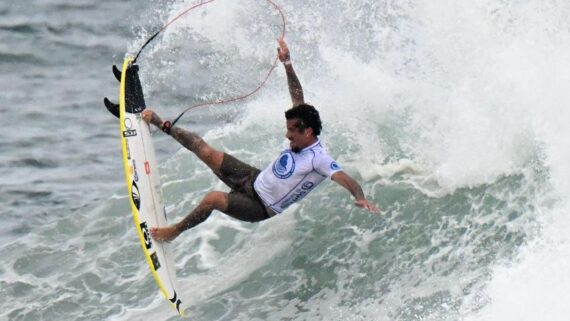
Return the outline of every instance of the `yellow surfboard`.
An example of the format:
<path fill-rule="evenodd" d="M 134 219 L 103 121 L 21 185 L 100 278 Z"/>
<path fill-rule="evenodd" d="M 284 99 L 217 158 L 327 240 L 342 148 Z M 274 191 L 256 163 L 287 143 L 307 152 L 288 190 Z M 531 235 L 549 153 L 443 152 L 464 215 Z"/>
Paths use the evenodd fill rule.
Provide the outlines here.
<path fill-rule="evenodd" d="M 115 68 L 115 75 L 120 81 L 120 101 L 118 106 L 114 105 L 105 98 L 105 106 L 120 119 L 120 130 L 126 183 L 135 225 L 146 260 L 154 278 L 164 296 L 182 316 L 184 311 L 177 287 L 175 268 L 170 243 L 154 241 L 151 237 L 149 231 L 150 227 L 162 227 L 168 225 L 161 188 L 160 176 L 149 126 L 142 118 L 141 113 L 146 107 L 138 73 L 138 66 L 134 64 L 132 57 L 127 57 L 124 62 L 121 73 Z"/>

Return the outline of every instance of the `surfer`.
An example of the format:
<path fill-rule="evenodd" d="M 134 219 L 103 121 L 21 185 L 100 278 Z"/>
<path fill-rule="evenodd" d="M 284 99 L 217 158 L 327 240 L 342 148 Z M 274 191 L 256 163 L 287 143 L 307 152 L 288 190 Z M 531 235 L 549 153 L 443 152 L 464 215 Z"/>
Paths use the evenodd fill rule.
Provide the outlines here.
<path fill-rule="evenodd" d="M 283 64 L 287 75 L 288 85 L 293 107 L 285 112 L 286 122 L 286 137 L 290 142 L 290 148 L 282 151 L 275 161 L 262 171 L 243 162 L 230 155 L 212 148 L 197 134 L 172 125 L 169 121 L 163 121 L 158 114 L 149 109 L 143 111 L 142 116 L 145 121 L 160 128 L 192 152 L 210 168 L 217 177 L 230 187 L 231 192 L 213 191 L 209 192 L 192 212 L 176 224 L 160 228 L 155 227 L 150 230 L 152 237 L 159 241 L 171 241 L 184 231 L 204 222 L 215 209 L 242 221 L 257 222 L 270 218 L 284 211 L 287 207 L 303 198 L 327 177 L 347 189 L 355 197 L 355 205 L 374 213 L 380 213 L 379 209 L 367 200 L 360 185 L 340 168 L 334 159 L 329 155 L 319 137 L 322 126 L 318 111 L 311 105 L 305 103 L 302 88 L 291 62 L 289 50 L 285 41 L 281 37 L 277 50 L 279 59 Z"/>

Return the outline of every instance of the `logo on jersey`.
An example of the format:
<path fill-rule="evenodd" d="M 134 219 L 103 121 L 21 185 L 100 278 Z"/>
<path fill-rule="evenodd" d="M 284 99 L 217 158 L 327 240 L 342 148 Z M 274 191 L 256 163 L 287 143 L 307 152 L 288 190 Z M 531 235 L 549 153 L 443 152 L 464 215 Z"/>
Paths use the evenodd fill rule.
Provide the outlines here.
<path fill-rule="evenodd" d="M 273 172 L 275 176 L 281 179 L 285 179 L 290 177 L 293 173 L 295 169 L 295 164 L 292 153 L 288 152 L 282 154 L 279 159 L 274 162 L 273 167 Z"/>
<path fill-rule="evenodd" d="M 312 181 L 307 181 L 302 184 L 300 189 L 295 190 L 295 191 L 280 204 L 281 208 L 285 209 L 286 208 L 305 197 L 312 189 L 315 185 Z"/>
<path fill-rule="evenodd" d="M 302 190 L 309 190 L 313 188 L 314 184 L 313 182 L 308 181 L 302 184 Z"/>
<path fill-rule="evenodd" d="M 335 171 L 339 170 L 342 168 L 334 161 L 330 164 L 330 168 Z"/>

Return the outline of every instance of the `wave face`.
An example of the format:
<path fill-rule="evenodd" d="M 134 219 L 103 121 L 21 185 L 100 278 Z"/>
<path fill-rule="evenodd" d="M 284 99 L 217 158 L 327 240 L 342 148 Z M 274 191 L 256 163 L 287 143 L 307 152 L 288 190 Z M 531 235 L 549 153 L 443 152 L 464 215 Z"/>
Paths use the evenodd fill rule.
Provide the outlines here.
<path fill-rule="evenodd" d="M 307 100 L 319 109 L 323 122 L 322 140 L 344 170 L 360 182 L 368 198 L 383 209 L 380 216 L 355 208 L 351 195 L 328 179 L 299 203 L 275 218 L 256 224 L 242 223 L 215 211 L 209 220 L 173 241 L 182 299 L 192 320 L 470 320 L 565 320 L 569 313 L 566 274 L 570 267 L 569 253 L 570 133 L 568 104 L 570 77 L 570 4 L 559 1 L 476 0 L 459 4 L 452 1 L 342 1 L 327 3 L 295 0 L 281 3 L 287 18 L 287 42 Z M 22 152 L 8 158 L 8 165 L 23 172 L 28 167 L 49 174 L 47 180 L 18 186 L 12 173 L 4 192 L 16 209 L 9 211 L 10 233 L 0 249 L 4 264 L 0 268 L 0 296 L 10 298 L 1 305 L 0 319 L 29 320 L 64 318 L 71 320 L 174 320 L 179 319 L 157 289 L 142 256 L 128 206 L 118 148 L 106 148 L 94 164 L 109 171 L 97 179 L 88 203 L 76 204 L 65 197 L 84 190 L 84 176 L 61 174 L 75 166 L 55 157 L 38 160 Z M 167 29 L 139 58 L 147 103 L 167 118 L 173 118 L 186 107 L 208 100 L 237 96 L 254 88 L 264 77 L 274 58 L 280 18 L 265 1 L 219 1 L 198 9 Z M 247 101 L 190 111 L 178 124 L 202 134 L 210 144 L 262 169 L 273 163 L 284 145 L 285 121 L 283 113 L 290 105 L 284 72 L 280 66 L 260 93 Z M 190 212 L 208 191 L 228 189 L 192 154 L 158 131 L 155 135 L 169 220 L 176 221 Z M 100 22 L 76 21 L 84 41 L 73 38 L 64 46 L 99 48 L 102 38 L 124 40 L 133 54 L 154 30 L 191 3 L 161 1 L 145 4 L 139 18 L 112 23 L 131 26 L 135 36 L 97 28 Z M 25 23 L 17 19 L 0 26 L 18 42 L 22 35 L 48 33 L 58 42 L 67 29 L 49 15 L 42 21 Z M 0 56 L 13 63 L 37 65 L 37 73 L 50 67 L 49 59 L 63 59 L 0 49 Z M 22 225 L 17 216 L 26 209 L 74 207 L 68 215 L 40 218 Z M 50 9 L 77 15 L 106 11 L 109 5 L 62 2 Z M 106 142 L 116 142 L 112 120 L 92 134 Z M 41 120 L 31 105 L 22 117 Z M 1 135 L 0 146 L 12 147 L 10 140 Z M 18 202 L 24 198 L 37 198 L 42 204 Z M 9 15 L 13 9 L 0 9 L 0 15 Z M 120 164 L 114 167 L 100 164 L 105 162 Z M 109 64 L 109 56 L 97 63 Z"/>

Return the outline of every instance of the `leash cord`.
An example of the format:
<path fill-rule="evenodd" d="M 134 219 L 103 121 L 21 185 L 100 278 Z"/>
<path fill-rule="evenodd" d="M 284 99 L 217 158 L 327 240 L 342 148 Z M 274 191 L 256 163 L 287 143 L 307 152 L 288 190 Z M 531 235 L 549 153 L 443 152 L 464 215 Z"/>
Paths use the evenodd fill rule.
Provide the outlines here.
<path fill-rule="evenodd" d="M 174 119 L 171 123 L 173 127 L 179 119 L 187 112 L 196 108 L 214 105 L 218 105 L 241 100 L 248 98 L 256 93 L 264 86 L 277 65 L 278 58 L 276 57 L 271 67 L 263 80 L 255 89 L 248 93 L 237 97 L 226 99 L 209 101 L 207 102 L 194 105 L 187 108 Z M 133 61 L 133 65 L 135 63 L 142 52 L 154 39 L 176 21 L 191 11 L 214 1 L 216 0 L 207 0 L 191 6 L 184 10 L 169 21 L 159 30 L 148 39 L 141 47 L 137 53 Z M 284 38 L 286 29 L 286 21 L 282 9 L 272 0 L 265 0 L 274 7 L 279 14 L 281 19 L 281 38 Z"/>

